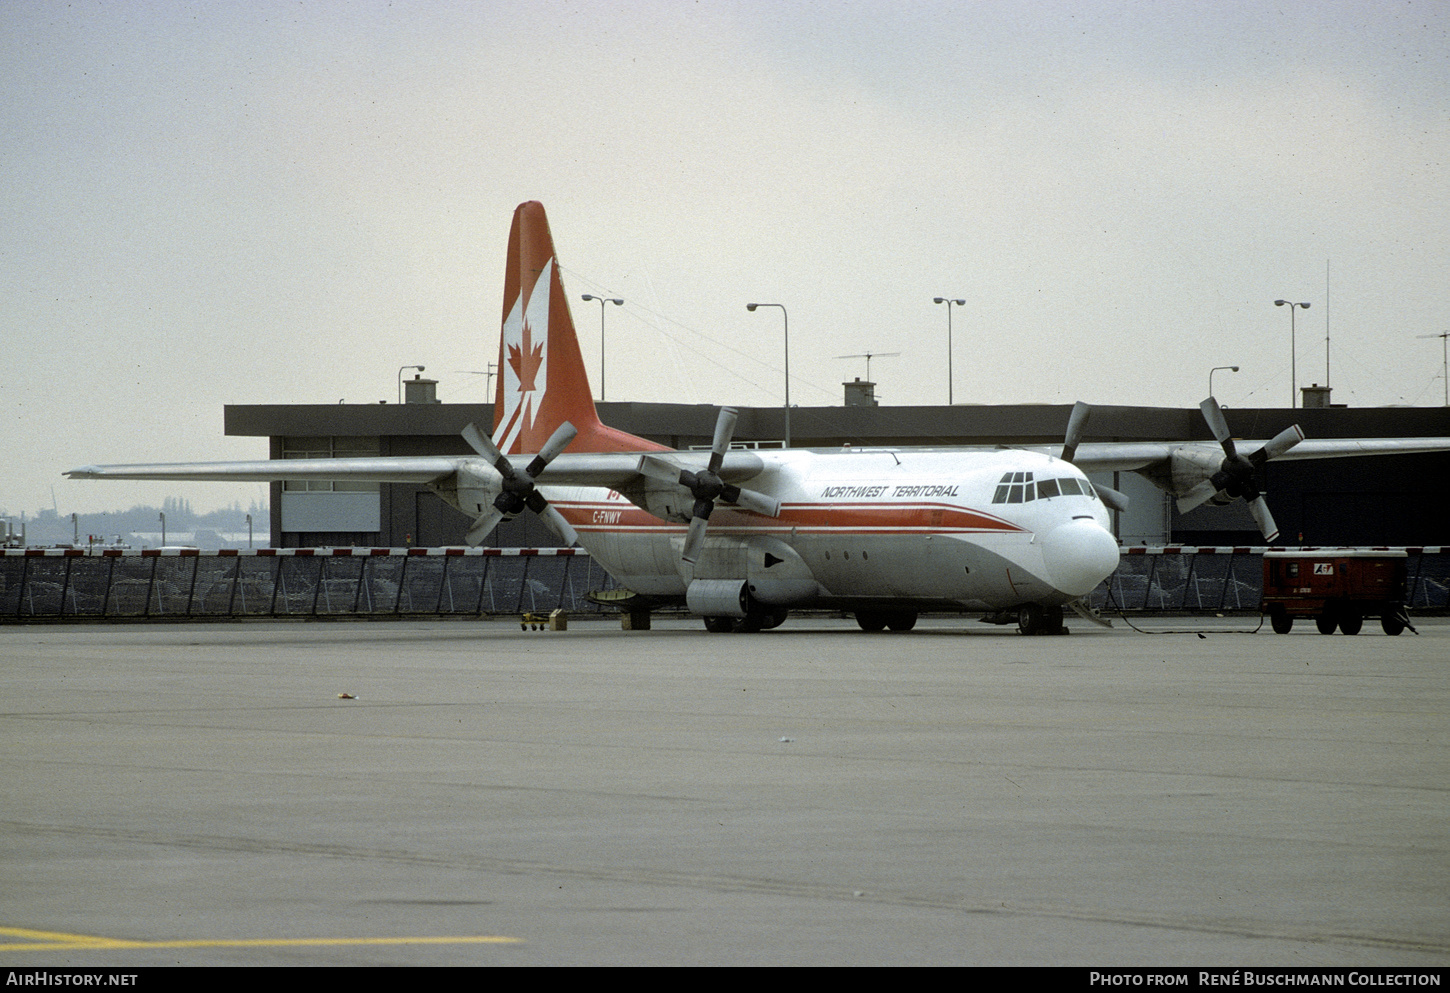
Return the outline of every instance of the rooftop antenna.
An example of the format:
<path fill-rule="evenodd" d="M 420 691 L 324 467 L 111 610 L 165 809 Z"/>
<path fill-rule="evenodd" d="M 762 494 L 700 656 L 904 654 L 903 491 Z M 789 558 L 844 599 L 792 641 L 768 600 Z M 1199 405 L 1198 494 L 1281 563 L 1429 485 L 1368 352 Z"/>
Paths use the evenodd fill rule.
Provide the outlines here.
<path fill-rule="evenodd" d="M 834 357 L 840 359 L 866 358 L 866 380 L 871 382 L 870 369 L 870 362 L 873 357 L 896 357 L 901 355 L 901 352 L 879 353 L 874 353 L 869 350 L 863 353 Z"/>
<path fill-rule="evenodd" d="M 494 363 L 487 363 L 487 371 L 469 370 L 455 370 L 458 374 L 483 375 L 486 377 L 485 386 L 485 396 L 490 395 L 490 390 L 491 380 L 497 373 L 497 365 Z"/>

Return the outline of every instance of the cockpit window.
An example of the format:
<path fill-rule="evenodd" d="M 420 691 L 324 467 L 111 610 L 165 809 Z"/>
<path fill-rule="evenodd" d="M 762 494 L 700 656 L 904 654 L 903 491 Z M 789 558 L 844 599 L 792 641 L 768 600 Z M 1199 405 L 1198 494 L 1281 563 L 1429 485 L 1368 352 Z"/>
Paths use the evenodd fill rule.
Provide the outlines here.
<path fill-rule="evenodd" d="M 993 497 L 993 503 L 1022 503 L 1034 499 L 1032 482 L 1033 472 L 1006 472 L 1002 477 Z"/>
<path fill-rule="evenodd" d="M 1096 499 L 1096 494 L 1090 483 L 1085 480 L 1067 477 L 1034 481 L 1033 472 L 1005 472 L 996 488 L 992 503 L 997 504 L 1013 504 L 1029 502 L 1039 498 L 1047 499 L 1059 496 L 1071 496 L 1082 495 Z"/>

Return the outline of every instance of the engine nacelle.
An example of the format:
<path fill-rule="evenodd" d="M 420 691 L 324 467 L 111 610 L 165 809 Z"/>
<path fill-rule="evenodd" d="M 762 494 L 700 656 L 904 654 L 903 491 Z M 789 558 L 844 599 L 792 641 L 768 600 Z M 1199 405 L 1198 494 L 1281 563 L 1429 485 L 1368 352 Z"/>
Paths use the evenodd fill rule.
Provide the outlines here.
<path fill-rule="evenodd" d="M 502 475 L 487 463 L 470 461 L 459 466 L 454 473 L 440 481 L 427 484 L 427 488 L 436 494 L 448 504 L 474 519 L 493 508 L 494 502 L 502 491 Z"/>
<path fill-rule="evenodd" d="M 1135 471 L 1181 500 L 1192 489 L 1218 472 L 1223 462 L 1223 453 L 1214 447 L 1185 445 L 1171 449 L 1167 462 L 1155 464 Z"/>

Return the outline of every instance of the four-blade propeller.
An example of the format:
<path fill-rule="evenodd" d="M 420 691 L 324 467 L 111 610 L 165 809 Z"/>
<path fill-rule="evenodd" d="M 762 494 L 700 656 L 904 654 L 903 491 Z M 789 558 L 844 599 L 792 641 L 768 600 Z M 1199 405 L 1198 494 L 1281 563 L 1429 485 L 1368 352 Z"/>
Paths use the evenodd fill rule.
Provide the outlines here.
<path fill-rule="evenodd" d="M 682 551 L 682 561 L 694 564 L 702 551 L 709 518 L 718 499 L 770 517 L 779 516 L 779 501 L 766 495 L 724 482 L 718 474 L 731 441 L 738 418 L 738 409 L 723 406 L 718 417 L 707 467 L 699 472 L 679 471 L 678 483 L 689 491 L 694 498 L 689 528 Z"/>
<path fill-rule="evenodd" d="M 495 500 L 493 509 L 478 517 L 466 537 L 470 544 L 479 544 L 502 518 L 518 514 L 526 507 L 544 519 L 570 547 L 578 543 L 577 533 L 556 508 L 552 507 L 535 486 L 537 477 L 574 439 L 578 430 L 569 422 L 563 422 L 542 449 L 522 472 L 516 470 L 488 436 L 471 423 L 463 430 L 462 435 L 472 448 L 487 459 L 503 477 L 502 491 Z"/>
<path fill-rule="evenodd" d="M 1180 513 L 1192 509 L 1222 492 L 1231 497 L 1242 497 L 1267 542 L 1274 542 L 1279 533 L 1264 498 L 1260 482 L 1262 468 L 1266 462 L 1287 452 L 1304 439 L 1303 431 L 1296 425 L 1290 426 L 1246 457 L 1238 453 L 1221 409 L 1214 397 L 1208 397 L 1199 406 L 1209 427 L 1225 454 L 1218 471 L 1192 488 L 1177 501 Z"/>

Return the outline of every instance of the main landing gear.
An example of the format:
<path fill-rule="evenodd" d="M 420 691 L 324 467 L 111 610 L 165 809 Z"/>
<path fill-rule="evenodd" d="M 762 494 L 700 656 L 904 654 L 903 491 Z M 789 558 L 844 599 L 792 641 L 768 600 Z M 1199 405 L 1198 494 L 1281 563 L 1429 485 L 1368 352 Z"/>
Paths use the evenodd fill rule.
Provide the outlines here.
<path fill-rule="evenodd" d="M 705 616 L 703 619 L 706 630 L 712 633 L 753 633 L 778 627 L 786 620 L 789 612 L 781 607 L 768 610 L 751 610 L 746 616 L 738 618 L 727 616 Z"/>
<path fill-rule="evenodd" d="M 910 610 L 862 610 L 855 613 L 856 620 L 863 631 L 870 632 L 879 632 L 887 628 L 896 632 L 910 631 L 916 624 L 918 617 L 918 612 Z"/>

